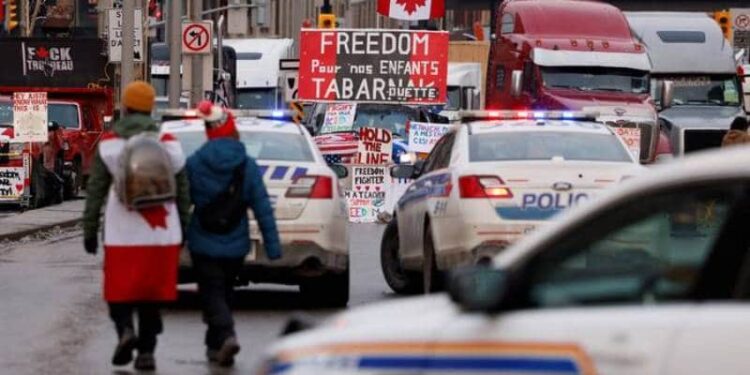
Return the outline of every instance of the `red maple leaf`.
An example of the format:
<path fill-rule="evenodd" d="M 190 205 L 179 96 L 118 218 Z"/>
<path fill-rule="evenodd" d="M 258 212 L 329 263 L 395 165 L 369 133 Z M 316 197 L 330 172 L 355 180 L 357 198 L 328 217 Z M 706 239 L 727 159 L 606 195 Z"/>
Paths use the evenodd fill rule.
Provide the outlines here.
<path fill-rule="evenodd" d="M 47 59 L 49 56 L 49 52 L 45 47 L 41 47 L 37 49 L 36 54 L 40 59 Z"/>
<path fill-rule="evenodd" d="M 417 8 L 422 7 L 426 5 L 426 0 L 396 0 L 396 3 L 403 6 L 405 11 L 410 15 L 415 12 L 416 12 Z"/>
<path fill-rule="evenodd" d="M 141 209 L 139 211 L 140 215 L 144 218 L 152 229 L 155 229 L 160 227 L 166 229 L 167 227 L 166 219 L 168 215 L 167 209 L 162 205 L 157 206 Z"/>

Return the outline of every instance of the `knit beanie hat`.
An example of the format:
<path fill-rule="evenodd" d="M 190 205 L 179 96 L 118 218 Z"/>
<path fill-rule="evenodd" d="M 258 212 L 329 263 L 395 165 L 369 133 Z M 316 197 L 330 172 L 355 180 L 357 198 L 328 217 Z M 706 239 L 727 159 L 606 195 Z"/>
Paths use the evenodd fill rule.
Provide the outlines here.
<path fill-rule="evenodd" d="M 122 102 L 125 108 L 146 113 L 150 113 L 154 107 L 155 95 L 155 89 L 148 83 L 143 81 L 137 80 L 128 84 L 125 88 L 122 97 Z"/>
<path fill-rule="evenodd" d="M 234 116 L 228 111 L 223 108 L 214 105 L 209 101 L 202 101 L 198 106 L 198 112 L 205 122 L 206 132 L 207 138 L 210 140 L 220 138 L 233 138 L 237 139 L 238 137 Z"/>

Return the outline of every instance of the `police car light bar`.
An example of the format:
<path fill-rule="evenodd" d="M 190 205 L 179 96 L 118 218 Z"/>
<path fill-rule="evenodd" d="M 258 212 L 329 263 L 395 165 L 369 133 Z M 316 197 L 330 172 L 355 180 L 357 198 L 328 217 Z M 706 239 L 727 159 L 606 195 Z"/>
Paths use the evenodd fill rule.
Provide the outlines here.
<path fill-rule="evenodd" d="M 294 112 L 290 110 L 256 110 L 234 109 L 229 110 L 234 114 L 235 117 L 252 117 L 268 119 L 290 119 L 294 116 Z"/>
<path fill-rule="evenodd" d="M 599 112 L 573 111 L 529 111 L 523 110 L 519 111 L 515 110 L 470 110 L 468 111 L 459 111 L 459 116 L 462 122 L 481 120 L 519 120 L 523 119 L 566 120 L 583 120 L 594 121 L 599 116 Z"/>

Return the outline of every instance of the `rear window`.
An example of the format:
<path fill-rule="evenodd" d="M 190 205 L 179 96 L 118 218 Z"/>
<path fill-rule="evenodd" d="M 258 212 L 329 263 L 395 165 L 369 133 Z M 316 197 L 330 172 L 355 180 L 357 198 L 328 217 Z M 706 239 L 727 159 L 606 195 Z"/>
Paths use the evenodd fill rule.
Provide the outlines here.
<path fill-rule="evenodd" d="M 246 146 L 247 155 L 259 160 L 288 161 L 310 162 L 314 161 L 313 154 L 304 136 L 297 134 L 255 131 L 253 132 L 241 132 L 240 135 L 241 140 Z M 175 132 L 174 134 L 181 142 L 185 155 L 191 155 L 196 152 L 201 145 L 206 142 L 205 132 Z"/>
<path fill-rule="evenodd" d="M 619 141 L 616 135 L 557 132 L 505 132 L 501 133 L 493 133 L 475 134 L 470 137 L 470 162 L 524 160 L 548 160 L 556 157 L 560 157 L 566 160 L 579 160 L 621 162 L 632 162 L 628 152 Z"/>
<path fill-rule="evenodd" d="M 661 40 L 665 43 L 705 43 L 706 39 L 705 33 L 700 31 L 658 31 L 657 34 Z"/>

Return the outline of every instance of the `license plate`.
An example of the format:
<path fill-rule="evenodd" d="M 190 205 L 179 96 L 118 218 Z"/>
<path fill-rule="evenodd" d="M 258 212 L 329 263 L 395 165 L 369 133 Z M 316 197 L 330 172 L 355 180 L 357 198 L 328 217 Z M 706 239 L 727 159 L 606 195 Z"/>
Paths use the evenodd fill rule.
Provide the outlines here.
<path fill-rule="evenodd" d="M 545 193 L 531 193 L 523 194 L 521 208 L 526 209 L 555 210 L 562 210 L 574 206 L 579 203 L 588 200 L 591 196 L 587 193 L 582 192 L 562 193 L 555 193 L 547 192 Z"/>

